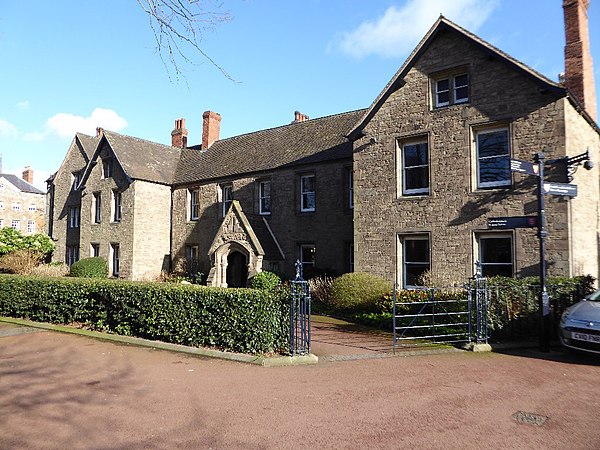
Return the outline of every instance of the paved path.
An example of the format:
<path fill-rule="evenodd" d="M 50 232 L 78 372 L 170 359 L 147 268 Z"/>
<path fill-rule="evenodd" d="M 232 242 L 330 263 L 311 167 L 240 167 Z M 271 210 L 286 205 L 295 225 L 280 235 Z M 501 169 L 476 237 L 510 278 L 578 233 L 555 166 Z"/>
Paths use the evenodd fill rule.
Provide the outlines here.
<path fill-rule="evenodd" d="M 600 420 L 597 403 L 600 375 L 599 359 L 556 352 L 546 355 L 532 351 L 519 355 L 456 353 L 451 354 L 322 362 L 314 366 L 265 368 L 227 361 L 189 357 L 179 354 L 105 342 L 77 336 L 45 331 L 0 336 L 0 449 L 41 449 L 304 448 L 417 448 L 438 449 L 503 448 L 554 449 L 600 449 Z"/>

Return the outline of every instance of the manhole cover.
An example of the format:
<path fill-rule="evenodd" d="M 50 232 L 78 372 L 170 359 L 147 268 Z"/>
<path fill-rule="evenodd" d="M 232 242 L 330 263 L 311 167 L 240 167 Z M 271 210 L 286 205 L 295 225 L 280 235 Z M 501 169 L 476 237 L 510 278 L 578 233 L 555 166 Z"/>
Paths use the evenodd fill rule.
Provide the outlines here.
<path fill-rule="evenodd" d="M 530 425 L 541 426 L 545 423 L 548 418 L 547 416 L 540 415 L 526 412 L 522 411 L 518 411 L 511 416 L 513 420 L 519 423 L 530 424 Z"/>

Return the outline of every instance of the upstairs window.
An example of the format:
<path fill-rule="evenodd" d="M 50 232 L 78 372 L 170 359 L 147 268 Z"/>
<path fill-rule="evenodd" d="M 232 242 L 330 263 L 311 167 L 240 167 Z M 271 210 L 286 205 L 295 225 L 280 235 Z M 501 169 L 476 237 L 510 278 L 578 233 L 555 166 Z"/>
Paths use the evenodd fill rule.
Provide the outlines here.
<path fill-rule="evenodd" d="M 510 149 L 509 128 L 496 128 L 492 129 L 482 130 L 475 133 L 475 140 L 477 163 L 477 187 L 482 189 L 506 186 L 511 184 L 510 159 Z"/>
<path fill-rule="evenodd" d="M 271 212 L 271 181 L 259 181 L 259 214 L 264 215 L 269 215 Z"/>
<path fill-rule="evenodd" d="M 36 205 L 35 204 L 31 204 L 28 206 L 28 210 L 32 212 L 36 211 L 37 209 Z"/>
<path fill-rule="evenodd" d="M 349 209 L 353 209 L 354 207 L 354 189 L 353 182 L 354 184 L 353 175 L 353 169 L 348 167 L 347 172 L 347 178 L 346 176 L 347 184 L 347 204 Z"/>
<path fill-rule="evenodd" d="M 232 185 L 225 185 L 221 187 L 222 201 L 222 214 L 223 218 L 226 215 L 233 200 L 233 189 Z"/>
<path fill-rule="evenodd" d="M 71 176 L 72 184 L 72 190 L 76 190 L 81 180 L 81 171 L 75 171 L 77 172 L 72 172 L 72 178 Z"/>
<path fill-rule="evenodd" d="M 21 209 L 21 204 L 16 202 L 12 204 L 12 210 L 15 211 L 20 211 Z"/>
<path fill-rule="evenodd" d="M 69 228 L 79 228 L 80 222 L 80 210 L 79 206 L 69 207 Z"/>
<path fill-rule="evenodd" d="M 433 80 L 434 94 L 434 106 L 437 108 L 448 106 L 454 104 L 461 104 L 469 101 L 469 78 L 467 73 L 462 72 L 454 74 L 447 74 L 441 77 L 437 77 Z"/>
<path fill-rule="evenodd" d="M 101 223 L 101 192 L 97 192 L 93 194 L 93 203 L 94 219 L 94 223 L 98 224 Z"/>
<path fill-rule="evenodd" d="M 315 211 L 316 207 L 316 190 L 315 175 L 304 175 L 300 177 L 301 205 L 301 212 L 311 212 Z"/>
<path fill-rule="evenodd" d="M 191 190 L 190 192 L 189 190 L 190 196 L 190 220 L 198 220 L 199 218 L 200 212 L 199 191 L 197 190 Z"/>
<path fill-rule="evenodd" d="M 110 178 L 112 175 L 112 158 L 104 158 L 102 161 L 102 172 L 103 178 Z"/>
<path fill-rule="evenodd" d="M 122 213 L 122 194 L 120 191 L 114 190 L 113 193 L 113 222 L 119 222 L 121 221 Z"/>
<path fill-rule="evenodd" d="M 429 174 L 428 151 L 428 144 L 426 140 L 409 142 L 401 144 L 401 181 L 402 185 L 401 192 L 403 196 L 420 195 L 429 195 Z"/>

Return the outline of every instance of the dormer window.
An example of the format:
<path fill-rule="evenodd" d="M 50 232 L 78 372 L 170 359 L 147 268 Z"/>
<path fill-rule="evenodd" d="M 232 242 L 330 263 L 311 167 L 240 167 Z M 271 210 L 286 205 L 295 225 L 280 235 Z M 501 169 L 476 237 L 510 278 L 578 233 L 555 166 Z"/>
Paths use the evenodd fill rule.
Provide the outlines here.
<path fill-rule="evenodd" d="M 434 77 L 433 82 L 434 107 L 437 108 L 448 106 L 455 104 L 460 104 L 469 102 L 469 75 L 461 70 L 460 72 L 450 73 L 446 72 L 440 76 Z"/>

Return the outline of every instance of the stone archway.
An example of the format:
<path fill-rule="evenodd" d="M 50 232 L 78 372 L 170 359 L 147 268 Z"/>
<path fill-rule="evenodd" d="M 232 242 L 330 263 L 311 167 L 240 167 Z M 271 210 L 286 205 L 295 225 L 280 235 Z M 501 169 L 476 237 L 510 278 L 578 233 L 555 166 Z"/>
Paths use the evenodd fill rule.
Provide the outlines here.
<path fill-rule="evenodd" d="M 256 263 L 256 257 L 246 243 L 235 241 L 229 241 L 216 249 L 214 253 L 214 261 L 209 278 L 209 285 L 221 287 L 245 287 L 248 277 L 256 273 L 256 269 L 254 266 Z"/>
<path fill-rule="evenodd" d="M 228 287 L 246 287 L 248 279 L 248 266 L 247 257 L 237 250 L 232 250 L 229 254 L 227 258 L 226 283 Z"/>

